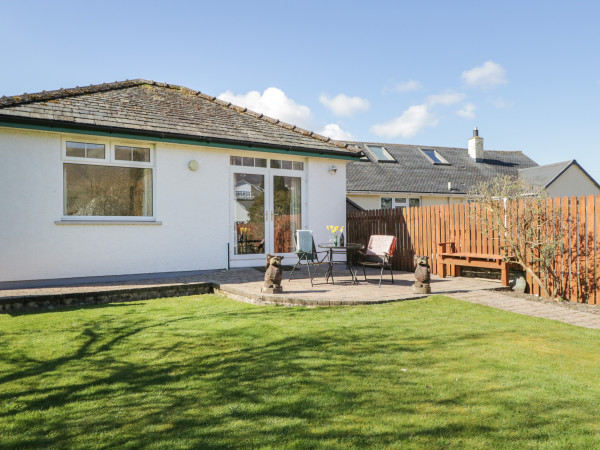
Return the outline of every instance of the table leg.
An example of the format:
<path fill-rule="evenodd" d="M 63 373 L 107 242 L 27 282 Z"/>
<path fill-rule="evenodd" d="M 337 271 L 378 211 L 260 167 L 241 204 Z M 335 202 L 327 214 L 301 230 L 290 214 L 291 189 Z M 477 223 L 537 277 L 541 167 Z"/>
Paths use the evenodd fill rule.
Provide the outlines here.
<path fill-rule="evenodd" d="M 329 249 L 329 265 L 326 276 L 326 282 L 327 284 L 328 280 L 330 276 L 332 280 L 332 284 L 336 284 L 334 283 L 333 270 L 333 249 Z"/>

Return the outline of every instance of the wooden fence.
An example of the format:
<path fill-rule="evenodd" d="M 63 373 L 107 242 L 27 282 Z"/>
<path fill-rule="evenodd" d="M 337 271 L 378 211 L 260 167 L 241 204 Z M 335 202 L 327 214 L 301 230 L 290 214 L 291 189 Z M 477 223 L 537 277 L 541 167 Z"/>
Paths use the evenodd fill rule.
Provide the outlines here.
<path fill-rule="evenodd" d="M 458 251 L 485 254 L 502 254 L 502 237 L 493 238 L 490 233 L 485 234 L 475 219 L 477 204 L 457 204 L 387 210 L 353 211 L 347 214 L 347 241 L 367 244 L 371 234 L 395 235 L 398 240 L 396 254 L 393 261 L 393 269 L 404 271 L 414 271 L 414 255 L 429 256 L 432 273 L 439 274 L 441 267 L 436 260 L 439 242 L 456 242 Z M 559 296 L 574 302 L 600 304 L 600 200 L 600 196 L 547 199 L 547 208 L 561 215 L 560 230 L 547 230 L 548 235 L 555 233 L 563 236 L 561 249 L 553 264 L 554 271 L 558 274 Z M 526 279 L 529 293 L 542 296 L 543 291 L 531 276 L 527 274 Z M 547 276 L 537 264 L 533 269 L 540 279 L 545 280 Z"/>

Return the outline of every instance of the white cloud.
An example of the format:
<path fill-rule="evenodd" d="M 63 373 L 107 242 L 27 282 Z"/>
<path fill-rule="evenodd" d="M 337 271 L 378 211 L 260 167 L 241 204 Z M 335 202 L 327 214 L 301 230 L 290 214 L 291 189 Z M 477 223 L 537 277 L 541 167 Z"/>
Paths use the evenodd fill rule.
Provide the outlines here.
<path fill-rule="evenodd" d="M 344 94 L 340 94 L 332 98 L 324 94 L 319 96 L 319 101 L 329 109 L 331 110 L 334 115 L 341 116 L 351 116 L 357 112 L 369 110 L 370 105 L 369 101 L 366 99 L 358 97 L 350 97 Z"/>
<path fill-rule="evenodd" d="M 506 101 L 500 97 L 499 97 L 492 100 L 492 103 L 495 108 L 500 109 L 508 108 L 512 107 L 513 103 L 514 102 Z"/>
<path fill-rule="evenodd" d="M 417 90 L 421 88 L 421 83 L 417 81 L 411 79 L 407 81 L 395 84 L 391 89 L 392 91 L 399 92 L 406 92 L 413 91 Z"/>
<path fill-rule="evenodd" d="M 332 123 L 327 125 L 321 130 L 317 132 L 320 134 L 329 137 L 336 140 L 354 140 L 353 136 L 348 132 L 344 130 L 337 124 Z"/>
<path fill-rule="evenodd" d="M 268 87 L 262 94 L 258 91 L 251 91 L 246 94 L 235 95 L 232 91 L 228 90 L 222 93 L 217 98 L 235 104 L 280 120 L 286 122 L 303 127 L 309 128 L 311 124 L 312 114 L 309 107 L 297 103 L 286 95 L 282 90 L 275 87 Z"/>
<path fill-rule="evenodd" d="M 476 107 L 474 104 L 470 103 L 466 103 L 462 108 L 457 111 L 457 114 L 462 117 L 470 119 L 474 119 L 475 115 L 474 110 L 475 112 Z"/>
<path fill-rule="evenodd" d="M 427 102 L 431 105 L 441 105 L 446 106 L 451 105 L 457 103 L 461 101 L 465 98 L 465 94 L 459 93 L 445 92 L 447 93 L 432 95 L 427 98 Z"/>
<path fill-rule="evenodd" d="M 414 136 L 426 127 L 432 127 L 437 125 L 439 121 L 429 110 L 429 105 L 425 104 L 411 106 L 401 114 L 402 115 L 382 124 L 375 124 L 369 129 L 376 135 L 388 138 L 393 138 L 399 136 L 409 138 Z"/>
<path fill-rule="evenodd" d="M 486 89 L 495 87 L 495 86 L 507 83 L 506 72 L 502 66 L 490 60 L 486 62 L 481 66 L 478 66 L 463 72 L 461 77 L 464 82 L 470 86 L 482 88 Z"/>

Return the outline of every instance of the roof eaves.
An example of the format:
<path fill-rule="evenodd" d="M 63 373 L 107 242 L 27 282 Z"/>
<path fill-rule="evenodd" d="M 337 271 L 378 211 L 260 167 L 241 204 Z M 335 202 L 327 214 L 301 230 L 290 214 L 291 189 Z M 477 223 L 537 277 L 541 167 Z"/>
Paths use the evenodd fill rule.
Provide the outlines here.
<path fill-rule="evenodd" d="M 98 134 L 113 135 L 118 135 L 122 137 L 141 138 L 165 140 L 169 142 L 183 141 L 210 144 L 220 144 L 232 146 L 240 146 L 246 148 L 282 150 L 302 154 L 315 154 L 337 158 L 349 159 L 356 157 L 352 153 L 341 151 L 290 145 L 266 143 L 262 142 L 207 136 L 174 133 L 144 129 L 108 126 L 74 122 L 23 117 L 0 115 L 0 126 L 24 126 L 47 131 L 70 132 L 85 131 Z"/>
<path fill-rule="evenodd" d="M 199 97 L 216 104 L 222 107 L 230 109 L 240 114 L 247 114 L 253 117 L 267 122 L 280 127 L 334 146 L 344 150 L 358 157 L 362 154 L 362 150 L 356 146 L 350 144 L 337 141 L 330 138 L 301 128 L 257 112 L 251 111 L 244 107 L 241 107 L 195 90 L 182 86 L 142 79 L 134 79 L 117 82 L 66 89 L 62 89 L 51 91 L 42 91 L 41 93 L 29 94 L 25 93 L 20 96 L 12 96 L 8 97 L 4 96 L 0 98 L 0 108 L 3 108 L 25 104 L 39 102 L 54 100 L 81 95 L 96 93 L 142 85 L 149 85 L 182 91 Z"/>

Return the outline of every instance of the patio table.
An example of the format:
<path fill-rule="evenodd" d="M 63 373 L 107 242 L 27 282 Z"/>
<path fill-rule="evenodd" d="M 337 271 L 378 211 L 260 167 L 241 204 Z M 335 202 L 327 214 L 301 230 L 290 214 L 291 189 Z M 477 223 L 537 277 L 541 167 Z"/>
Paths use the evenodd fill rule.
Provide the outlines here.
<path fill-rule="evenodd" d="M 355 243 L 347 243 L 343 246 L 330 243 L 322 243 L 317 246 L 328 250 L 328 269 L 326 275 L 326 284 L 331 276 L 332 284 L 334 284 L 333 269 L 334 264 L 343 264 L 345 263 L 352 276 L 353 284 L 358 284 L 356 273 L 352 267 L 352 261 L 348 257 L 347 251 L 359 250 L 365 247 L 361 244 Z M 334 254 L 346 253 L 346 262 L 340 261 L 338 262 L 334 261 Z"/>

